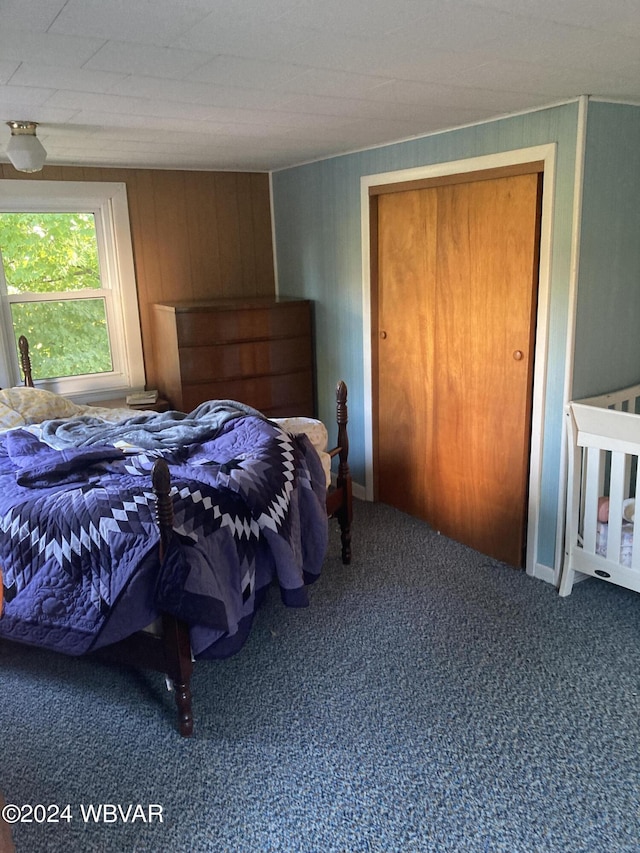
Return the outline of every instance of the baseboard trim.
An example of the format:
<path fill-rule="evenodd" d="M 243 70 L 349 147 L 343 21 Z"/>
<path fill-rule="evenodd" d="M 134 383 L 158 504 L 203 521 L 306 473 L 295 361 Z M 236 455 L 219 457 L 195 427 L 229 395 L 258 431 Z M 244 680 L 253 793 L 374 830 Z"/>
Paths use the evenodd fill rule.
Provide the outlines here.
<path fill-rule="evenodd" d="M 363 501 L 367 499 L 366 495 L 366 491 L 364 487 L 360 484 L 352 483 L 352 493 L 354 497 Z"/>
<path fill-rule="evenodd" d="M 368 500 L 365 487 L 352 481 L 352 496 L 360 500 L 364 501 Z M 331 474 L 331 482 L 334 487 L 337 481 L 337 474 L 333 471 Z"/>
<path fill-rule="evenodd" d="M 532 576 L 535 578 L 551 584 L 555 586 L 555 573 L 553 568 L 540 563 L 536 563 L 534 572 Z"/>

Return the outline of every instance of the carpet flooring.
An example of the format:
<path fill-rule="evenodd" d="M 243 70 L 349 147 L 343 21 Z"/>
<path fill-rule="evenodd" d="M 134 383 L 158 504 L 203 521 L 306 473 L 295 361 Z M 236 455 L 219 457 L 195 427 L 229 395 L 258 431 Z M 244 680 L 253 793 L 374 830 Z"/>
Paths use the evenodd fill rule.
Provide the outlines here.
<path fill-rule="evenodd" d="M 159 675 L 112 667 L 0 642 L 1 789 L 7 803 L 49 806 L 12 827 L 17 853 L 140 851 L 144 853 L 433 853 L 616 853 L 640 851 L 640 599 L 637 594 L 593 579 L 577 585 L 569 598 L 561 599 L 554 588 L 432 532 L 428 526 L 385 505 L 356 502 L 351 567 L 341 566 L 338 531 L 332 527 L 330 549 L 322 577 L 312 589 L 309 609 L 285 609 L 276 590 L 270 590 L 243 651 L 226 661 L 197 663 L 192 681 L 196 731 L 190 741 L 177 735 L 173 698 Z"/>

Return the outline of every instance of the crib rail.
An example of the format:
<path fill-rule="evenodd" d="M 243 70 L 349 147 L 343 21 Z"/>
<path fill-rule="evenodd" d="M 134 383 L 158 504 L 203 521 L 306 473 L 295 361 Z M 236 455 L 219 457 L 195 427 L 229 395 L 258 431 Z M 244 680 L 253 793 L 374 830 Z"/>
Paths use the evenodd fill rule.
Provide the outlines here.
<path fill-rule="evenodd" d="M 576 579 L 575 572 L 597 577 L 640 592 L 640 535 L 637 547 L 632 546 L 632 529 L 626 516 L 630 511 L 629 501 L 635 500 L 640 442 L 640 384 L 616 392 L 570 403 L 564 411 L 568 421 L 567 436 L 569 452 L 565 553 L 559 595 L 568 595 Z M 601 502 L 608 499 L 608 519 L 605 524 Z"/>

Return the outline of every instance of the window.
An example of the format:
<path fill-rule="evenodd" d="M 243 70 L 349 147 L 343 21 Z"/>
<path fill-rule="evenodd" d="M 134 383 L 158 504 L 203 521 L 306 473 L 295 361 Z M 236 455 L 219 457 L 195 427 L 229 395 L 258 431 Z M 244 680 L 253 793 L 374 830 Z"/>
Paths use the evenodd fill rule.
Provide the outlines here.
<path fill-rule="evenodd" d="M 142 349 L 125 186 L 121 184 L 0 180 L 0 292 L 4 359 L 2 385 L 19 383 L 17 338 L 24 334 L 29 340 L 36 384 L 77 399 L 98 399 L 144 385 Z"/>

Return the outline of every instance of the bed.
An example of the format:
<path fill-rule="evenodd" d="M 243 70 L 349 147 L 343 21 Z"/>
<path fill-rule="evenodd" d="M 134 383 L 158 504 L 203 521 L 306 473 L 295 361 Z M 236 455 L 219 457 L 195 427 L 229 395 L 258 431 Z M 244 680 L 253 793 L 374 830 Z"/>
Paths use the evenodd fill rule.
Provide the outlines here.
<path fill-rule="evenodd" d="M 337 446 L 325 452 L 326 429 L 321 422 L 295 418 L 271 420 L 237 401 L 207 401 L 191 413 L 154 413 L 84 407 L 34 387 L 27 340 L 21 337 L 19 347 L 25 387 L 0 391 L 0 561 L 3 577 L 4 609 L 0 623 L 0 637 L 75 655 L 85 655 L 163 672 L 175 693 L 180 734 L 188 737 L 194 731 L 190 679 L 194 662 L 225 657 L 238 651 L 247 638 L 255 612 L 269 586 L 277 583 L 285 606 L 307 606 L 307 586 L 319 577 L 327 543 L 327 518 L 336 518 L 340 526 L 343 564 L 351 561 L 352 494 L 348 461 L 347 390 L 344 381 L 336 385 Z M 339 457 L 335 482 L 330 482 L 330 460 Z"/>
<path fill-rule="evenodd" d="M 564 558 L 559 589 L 560 596 L 569 596 L 576 580 L 590 576 L 640 592 L 640 546 L 634 546 L 634 527 L 640 447 L 640 384 L 614 392 L 573 402 L 566 407 L 568 450 L 568 479 Z"/>

